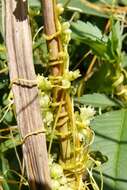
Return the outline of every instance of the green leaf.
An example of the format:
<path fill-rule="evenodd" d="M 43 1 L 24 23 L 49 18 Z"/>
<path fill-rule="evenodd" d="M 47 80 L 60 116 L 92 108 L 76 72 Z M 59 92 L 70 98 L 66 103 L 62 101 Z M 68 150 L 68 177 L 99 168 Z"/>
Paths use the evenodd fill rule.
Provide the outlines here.
<path fill-rule="evenodd" d="M 4 174 L 9 168 L 9 164 L 7 159 L 3 157 L 5 156 L 2 154 L 1 155 L 1 161 L 0 159 L 1 163 L 1 168 L 0 169 L 2 174 Z M 2 182 L 4 190 L 10 190 L 10 188 L 5 177 L 6 176 L 2 176 L 3 180 L 3 184 Z"/>
<path fill-rule="evenodd" d="M 41 6 L 41 4 L 39 0 L 28 0 L 29 6 L 33 7 L 37 7 L 40 8 Z"/>
<path fill-rule="evenodd" d="M 92 8 L 92 6 L 89 6 L 89 2 L 85 1 L 84 2 L 81 0 L 58 0 L 58 3 L 63 3 L 61 4 L 66 5 L 67 10 L 74 12 L 76 11 L 77 12 L 85 14 L 93 15 L 101 17 L 108 17 L 112 14 L 111 13 L 107 13 L 103 11 Z M 106 0 L 108 1 L 102 0 L 104 1 L 100 0 L 96 0 L 93 4 L 93 7 L 97 5 L 99 7 L 100 5 L 104 5 L 104 3 L 107 7 L 108 3 L 110 5 L 112 4 L 112 0 Z M 28 0 L 29 4 L 29 6 L 39 8 L 40 10 L 41 4 L 39 0 Z"/>
<path fill-rule="evenodd" d="M 122 66 L 123 68 L 127 67 L 127 54 L 126 53 L 122 53 Z"/>
<path fill-rule="evenodd" d="M 92 93 L 96 92 L 105 93 L 109 95 L 111 95 L 113 90 L 112 82 L 111 77 L 107 76 L 107 73 L 110 73 L 112 68 L 112 65 L 107 63 L 109 62 L 108 61 L 106 62 L 102 63 L 99 68 L 88 81 L 87 84 L 86 88 L 89 88 L 91 92 L 94 92 Z"/>
<path fill-rule="evenodd" d="M 96 136 L 95 137 L 95 142 L 93 148 L 102 152 L 103 154 L 108 156 L 109 161 L 103 165 L 104 182 L 105 184 L 104 190 L 126 190 L 127 188 L 127 137 L 127 110 L 121 109 L 123 110 L 109 112 L 96 117 L 92 123 L 91 124 L 92 127 L 95 131 Z"/>
<path fill-rule="evenodd" d="M 71 29 L 73 33 L 72 34 L 72 39 L 80 41 L 80 42 L 85 44 L 91 47 L 92 50 L 96 52 L 99 56 L 104 56 L 106 54 L 107 50 L 107 37 L 102 35 L 102 33 L 98 27 L 94 25 L 93 25 L 89 22 L 85 22 L 87 23 L 80 21 L 75 22 L 77 23 L 72 23 L 71 25 Z"/>
<path fill-rule="evenodd" d="M 98 40 L 96 39 L 101 40 L 103 37 L 101 30 L 97 27 L 98 26 L 91 24 L 93 23 L 87 22 L 86 23 L 81 21 L 81 20 L 77 21 L 76 23 L 72 23 L 72 28 L 73 26 L 76 30 L 78 28 L 79 33 L 81 36 L 82 37 L 87 37 L 94 41 Z"/>
<path fill-rule="evenodd" d="M 5 35 L 5 4 L 4 0 L 0 0 L 0 34 L 1 32 L 3 39 Z"/>
<path fill-rule="evenodd" d="M 12 136 L 8 136 L 11 138 L 1 143 L 0 144 L 0 153 L 3 153 L 10 149 L 11 149 L 21 144 L 20 138 L 19 135 L 16 135 L 14 139 L 12 139 Z"/>
<path fill-rule="evenodd" d="M 5 121 L 9 124 L 11 124 L 12 123 L 14 119 L 14 115 L 12 110 L 9 110 L 5 116 L 3 120 L 4 121 Z"/>
<path fill-rule="evenodd" d="M 111 22 L 112 20 L 112 28 L 109 39 L 111 42 L 109 44 L 109 50 L 117 61 L 118 57 L 120 57 L 122 46 L 122 33 L 123 31 L 119 21 L 118 20 L 115 24 L 115 22 L 112 18 Z"/>
<path fill-rule="evenodd" d="M 17 181 L 16 176 L 12 171 L 11 167 L 10 166 L 10 161 L 8 161 L 8 160 L 4 154 L 1 154 L 0 157 L 1 166 L 0 171 L 1 169 L 1 174 L 3 182 L 2 185 L 3 185 L 3 189 L 6 190 L 13 190 L 11 189 L 19 190 L 18 184 L 16 183 L 8 183 L 8 179 L 10 181 L 16 182 Z M 12 157 L 11 160 L 13 160 Z M 16 170 L 16 167 L 15 168 Z"/>
<path fill-rule="evenodd" d="M 121 0 L 121 4 L 122 3 L 125 5 L 127 5 L 127 0 Z"/>
<path fill-rule="evenodd" d="M 115 106 L 115 107 L 119 105 L 116 103 L 105 95 L 105 94 L 94 93 L 92 94 L 83 95 L 82 97 L 76 98 L 75 97 L 75 101 L 81 104 L 90 105 L 94 106 L 95 107 L 99 107 L 103 109 L 109 106 L 110 107 Z"/>
<path fill-rule="evenodd" d="M 99 11 L 95 9 L 91 8 L 93 7 L 88 6 L 88 3 L 86 2 L 81 1 L 83 0 L 69 0 L 71 1 L 63 0 L 59 0 L 60 3 L 62 3 L 66 5 L 66 2 L 70 2 L 68 3 L 67 4 L 67 9 L 71 11 L 75 11 L 86 14 L 94 15 L 102 17 L 109 17 L 109 14 L 105 13 L 101 11 Z M 93 3 L 94 6 L 94 4 L 100 6 L 98 5 L 103 4 L 99 1 L 95 1 L 97 2 Z"/>

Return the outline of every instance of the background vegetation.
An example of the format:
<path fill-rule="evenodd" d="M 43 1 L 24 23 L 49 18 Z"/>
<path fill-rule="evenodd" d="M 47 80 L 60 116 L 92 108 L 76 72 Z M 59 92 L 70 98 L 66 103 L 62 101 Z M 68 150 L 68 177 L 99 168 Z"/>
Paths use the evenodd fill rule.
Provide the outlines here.
<path fill-rule="evenodd" d="M 81 0 L 61 0 L 58 2 L 63 3 L 65 10 L 62 19 L 71 23 L 72 37 L 71 41 L 69 45 L 70 65 L 71 70 L 79 69 L 81 73 L 81 77 L 74 83 L 75 106 L 84 105 L 90 105 L 94 107 L 96 111 L 96 115 L 94 119 L 91 123 L 91 127 L 95 132 L 95 139 L 91 149 L 91 153 L 94 158 L 104 164 L 102 166 L 104 181 L 104 190 L 126 190 L 127 180 L 127 126 L 127 43 L 126 32 L 127 20 L 126 16 L 127 8 L 127 0 L 105 0 L 93 0 L 89 1 Z M 2 5 L 2 1 L 1 1 L 0 19 L 1 23 L 0 46 L 0 179 L 3 183 L 3 189 L 6 190 L 19 189 L 21 184 L 22 189 L 28 189 L 28 184 L 26 179 L 21 175 L 24 173 L 24 169 L 22 161 L 22 154 L 18 131 L 16 126 L 16 122 L 12 97 L 10 91 L 8 71 L 6 50 L 4 40 L 5 36 L 4 29 L 4 21 L 3 17 L 4 13 Z M 42 35 L 42 19 L 40 2 L 36 0 L 29 0 L 29 12 L 33 41 L 33 49 L 35 69 L 37 74 L 42 73 L 46 76 L 48 75 L 48 69 L 46 66 L 48 61 L 48 57 L 45 40 Z M 99 184 L 100 180 L 100 177 L 95 169 L 94 174 Z"/>

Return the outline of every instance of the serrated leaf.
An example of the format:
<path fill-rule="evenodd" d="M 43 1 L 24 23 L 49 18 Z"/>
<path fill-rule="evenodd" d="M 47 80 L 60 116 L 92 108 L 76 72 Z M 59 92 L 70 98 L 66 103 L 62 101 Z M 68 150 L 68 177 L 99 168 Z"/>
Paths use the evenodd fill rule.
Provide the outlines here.
<path fill-rule="evenodd" d="M 95 25 L 91 24 L 93 23 L 87 22 L 86 23 L 80 20 L 75 23 L 72 23 L 72 28 L 75 27 L 73 28 L 77 28 L 77 26 L 81 36 L 84 37 L 88 37 L 95 41 L 98 39 L 99 40 L 101 40 L 103 37 L 101 30 Z"/>
<path fill-rule="evenodd" d="M 95 138 L 94 147 L 93 145 L 94 150 L 98 150 L 102 152 L 103 154 L 108 156 L 109 161 L 108 162 L 104 164 L 103 168 L 104 180 L 105 185 L 104 190 L 126 190 L 127 188 L 127 153 L 126 155 L 127 149 L 127 110 L 121 110 L 117 111 L 114 111 L 103 114 L 95 118 L 93 122 L 91 124 L 92 128 L 94 129 L 96 134 Z"/>
<path fill-rule="evenodd" d="M 72 35 L 72 39 L 80 41 L 82 43 L 86 44 L 91 47 L 91 49 L 95 51 L 99 56 L 104 56 L 106 54 L 107 50 L 107 39 L 105 35 L 104 37 L 98 27 L 93 25 L 89 22 L 85 22 L 87 23 L 80 21 L 75 22 L 77 23 L 72 23 L 71 25 Z"/>
<path fill-rule="evenodd" d="M 123 31 L 119 21 L 118 20 L 115 24 L 115 21 L 112 20 L 112 29 L 111 31 L 109 40 L 111 41 L 111 46 L 109 47 L 109 51 L 111 51 L 113 56 L 116 57 L 120 56 L 122 47 L 122 33 Z"/>
<path fill-rule="evenodd" d="M 83 95 L 82 97 L 76 98 L 75 97 L 75 101 L 81 104 L 90 105 L 94 106 L 95 107 L 99 107 L 103 109 L 109 106 L 109 107 L 118 106 L 118 104 L 116 103 L 105 95 L 105 94 L 94 93 L 92 94 Z"/>

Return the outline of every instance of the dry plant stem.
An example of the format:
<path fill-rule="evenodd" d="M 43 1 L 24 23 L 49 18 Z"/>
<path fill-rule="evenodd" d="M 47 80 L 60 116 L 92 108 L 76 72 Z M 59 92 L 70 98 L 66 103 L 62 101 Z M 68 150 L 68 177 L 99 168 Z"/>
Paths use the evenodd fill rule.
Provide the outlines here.
<path fill-rule="evenodd" d="M 96 10 L 100 12 L 105 13 L 112 14 L 110 13 L 116 14 L 127 13 L 127 6 L 121 7 L 123 6 L 117 6 L 115 7 L 103 5 L 103 4 L 99 6 L 94 3 L 91 3 L 87 0 L 79 0 L 82 2 L 88 7 Z"/>
<path fill-rule="evenodd" d="M 50 37 L 53 33 L 54 35 L 57 31 L 56 22 L 56 16 L 57 18 L 56 11 L 56 0 L 41 0 L 42 4 L 44 19 L 44 31 L 47 36 L 49 35 Z M 58 36 L 49 41 L 48 39 L 47 44 L 48 48 L 50 57 L 50 61 L 57 61 L 58 59 L 59 54 L 61 45 L 60 42 L 59 36 Z M 65 160 L 70 157 L 70 147 L 69 140 L 62 140 L 61 143 L 62 155 L 62 159 Z M 54 76 L 60 76 L 62 73 L 63 68 L 62 70 L 63 65 L 60 64 L 52 66 L 51 70 L 51 74 Z M 61 99 L 61 98 L 65 92 L 63 90 L 59 90 L 56 88 L 54 88 L 53 95 L 53 99 L 56 95 L 55 101 L 59 102 Z M 67 133 L 68 131 L 67 125 L 64 125 L 64 126 L 60 128 L 60 132 Z M 65 112 L 66 111 L 66 107 L 64 106 L 62 106 L 62 108 L 61 112 Z"/>
<path fill-rule="evenodd" d="M 30 80 L 35 80 L 36 77 L 33 64 L 32 53 L 32 41 L 31 36 L 30 29 L 27 16 L 27 0 L 17 0 L 19 1 L 11 0 L 5 0 L 6 12 L 6 42 L 8 54 L 8 62 L 10 77 L 11 82 L 16 78 L 20 78 Z M 48 167 L 48 158 L 47 154 L 45 134 L 41 133 L 37 133 L 36 135 L 32 135 L 27 138 L 24 143 L 22 149 L 23 147 L 23 152 L 27 174 L 31 190 L 50 190 L 50 177 Z M 21 137 L 23 138 L 30 133 L 34 132 L 40 129 L 44 130 L 40 111 L 38 97 L 38 93 L 37 86 L 33 85 L 27 86 L 24 81 L 24 86 L 19 84 L 12 84 L 12 91 L 13 91 L 16 108 L 17 121 L 18 127 L 21 133 Z"/>
<path fill-rule="evenodd" d="M 46 35 L 51 35 L 55 33 L 56 33 L 55 19 L 53 3 L 53 0 L 42 0 L 42 4 L 44 19 L 44 30 Z M 58 58 L 59 49 L 58 46 L 58 40 L 59 39 L 55 38 L 49 41 L 47 41 L 48 48 L 50 57 L 52 60 L 57 60 Z M 55 76 L 60 75 L 60 65 L 57 65 L 52 67 L 52 74 Z"/>

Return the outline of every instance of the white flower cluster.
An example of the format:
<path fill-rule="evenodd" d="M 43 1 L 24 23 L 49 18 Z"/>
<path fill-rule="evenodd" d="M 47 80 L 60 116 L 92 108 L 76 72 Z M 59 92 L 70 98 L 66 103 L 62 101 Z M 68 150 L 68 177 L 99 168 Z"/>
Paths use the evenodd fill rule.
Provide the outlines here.
<path fill-rule="evenodd" d="M 80 109 L 80 117 L 82 121 L 84 124 L 84 125 L 89 126 L 90 125 L 90 121 L 93 119 L 96 112 L 97 111 L 93 110 L 95 109 L 90 106 L 86 107 L 86 106 L 82 107 Z"/>
<path fill-rule="evenodd" d="M 92 141 L 93 135 L 93 133 L 91 129 L 89 128 L 90 122 L 94 117 L 95 113 L 96 113 L 94 109 L 95 108 L 93 108 L 90 106 L 86 107 L 86 106 L 80 108 L 80 114 L 79 112 L 75 112 L 76 120 L 76 122 L 78 130 L 78 135 L 80 142 L 82 142 L 84 144 L 88 144 Z"/>
<path fill-rule="evenodd" d="M 53 121 L 53 115 L 52 111 L 50 107 L 51 103 L 50 96 L 49 98 L 50 94 L 43 92 L 40 91 L 39 94 L 40 100 L 40 104 L 43 117 L 43 121 L 46 126 L 50 126 Z"/>
<path fill-rule="evenodd" d="M 70 188 L 67 182 L 67 179 L 64 174 L 62 166 L 57 163 L 53 162 L 53 159 L 50 159 L 49 162 L 50 172 L 51 180 L 51 184 L 52 190 L 66 190 L 64 189 L 68 190 L 72 190 L 71 186 Z"/>
<path fill-rule="evenodd" d="M 42 75 L 38 75 L 37 78 L 37 80 L 38 88 L 43 91 L 47 91 L 52 89 L 52 85 L 50 81 L 47 79 L 49 78 L 47 78 Z"/>
<path fill-rule="evenodd" d="M 81 76 L 80 71 L 78 69 L 74 71 L 69 71 L 68 73 L 67 70 L 64 74 L 64 78 L 70 81 L 74 81 L 76 79 Z"/>

